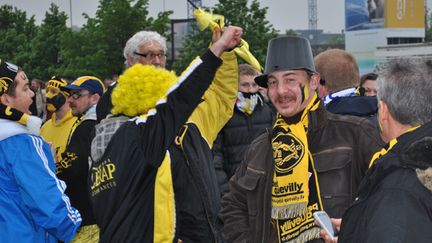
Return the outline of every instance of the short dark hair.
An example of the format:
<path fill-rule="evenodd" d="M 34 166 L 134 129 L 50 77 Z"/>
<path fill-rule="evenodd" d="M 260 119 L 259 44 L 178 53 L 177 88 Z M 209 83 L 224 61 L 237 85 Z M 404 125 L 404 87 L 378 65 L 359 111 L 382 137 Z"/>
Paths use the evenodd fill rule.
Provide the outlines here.
<path fill-rule="evenodd" d="M 18 68 L 17 74 L 13 80 L 13 81 L 9 87 L 8 88 L 8 89 L 6 93 L 7 94 L 10 96 L 15 97 L 16 93 L 16 89 L 18 85 L 18 83 L 16 79 L 18 75 L 19 72 L 23 70 L 20 68 Z"/>
<path fill-rule="evenodd" d="M 375 73 L 368 73 L 363 75 L 362 75 L 360 79 L 360 87 L 362 87 L 366 80 L 374 80 L 376 81 L 378 77 L 379 76 Z"/>
<path fill-rule="evenodd" d="M 6 93 L 7 94 L 13 97 L 15 97 L 16 93 L 16 90 L 18 83 L 15 78 L 14 80 L 10 86 L 9 87 Z"/>

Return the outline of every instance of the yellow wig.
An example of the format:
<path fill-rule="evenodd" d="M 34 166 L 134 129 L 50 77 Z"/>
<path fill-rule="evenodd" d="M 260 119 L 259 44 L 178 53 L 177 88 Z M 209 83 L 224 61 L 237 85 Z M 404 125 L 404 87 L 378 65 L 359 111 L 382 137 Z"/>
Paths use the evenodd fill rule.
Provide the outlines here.
<path fill-rule="evenodd" d="M 150 109 L 155 108 L 157 102 L 161 99 L 166 97 L 168 89 L 175 84 L 177 78 L 174 73 L 166 70 L 149 65 L 136 64 L 129 68 L 119 77 L 118 82 L 111 95 L 113 107 L 111 111 L 113 115 L 123 114 L 131 117 L 147 113 Z"/>

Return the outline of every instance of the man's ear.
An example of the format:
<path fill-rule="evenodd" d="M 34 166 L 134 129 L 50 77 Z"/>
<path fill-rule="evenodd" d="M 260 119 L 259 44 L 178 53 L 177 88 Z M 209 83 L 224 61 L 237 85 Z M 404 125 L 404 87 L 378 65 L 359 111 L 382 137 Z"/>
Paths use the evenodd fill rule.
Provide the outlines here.
<path fill-rule="evenodd" d="M 389 119 L 389 115 L 390 115 L 387 104 L 383 101 L 381 99 L 378 103 L 379 122 L 381 122 L 385 121 Z"/>
<path fill-rule="evenodd" d="M 318 94 L 320 99 L 321 99 L 326 96 L 330 94 L 329 93 L 327 86 L 319 84 L 318 87 Z"/>
<path fill-rule="evenodd" d="M 93 104 L 97 104 L 100 98 L 100 95 L 97 93 L 93 93 L 95 94 L 91 95 L 91 103 Z"/>
<path fill-rule="evenodd" d="M 309 85 L 312 90 L 316 91 L 318 87 L 319 83 L 320 77 L 319 75 L 315 73 L 315 74 L 312 75 L 310 79 Z"/>
<path fill-rule="evenodd" d="M 8 106 L 10 103 L 9 96 L 6 94 L 2 94 L 4 95 L 0 96 L 0 101 L 3 105 Z"/>

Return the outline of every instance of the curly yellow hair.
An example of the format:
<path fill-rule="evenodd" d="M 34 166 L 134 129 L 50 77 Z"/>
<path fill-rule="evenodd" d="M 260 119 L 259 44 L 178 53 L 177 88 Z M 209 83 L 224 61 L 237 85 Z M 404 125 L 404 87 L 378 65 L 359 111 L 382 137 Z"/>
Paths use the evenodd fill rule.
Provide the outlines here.
<path fill-rule="evenodd" d="M 159 100 L 166 97 L 168 89 L 175 84 L 177 78 L 174 72 L 169 71 L 149 65 L 136 64 L 129 68 L 119 77 L 118 82 L 111 95 L 113 107 L 111 111 L 113 115 L 123 114 L 131 117 L 147 113 L 150 109 L 154 108 Z"/>

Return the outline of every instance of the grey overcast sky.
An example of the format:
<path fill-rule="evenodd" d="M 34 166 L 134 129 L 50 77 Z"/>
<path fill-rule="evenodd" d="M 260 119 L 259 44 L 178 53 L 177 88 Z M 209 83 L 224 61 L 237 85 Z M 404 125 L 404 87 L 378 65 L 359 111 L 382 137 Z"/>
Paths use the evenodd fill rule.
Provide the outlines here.
<path fill-rule="evenodd" d="M 69 15 L 72 11 L 72 19 L 73 25 L 81 26 L 85 21 L 81 13 L 86 13 L 93 17 L 99 4 L 99 0 L 0 0 L 0 5 L 7 4 L 14 6 L 27 12 L 28 16 L 35 15 L 37 22 L 40 23 L 49 7 L 50 3 L 53 2 Z M 267 19 L 275 28 L 283 33 L 287 29 L 308 29 L 308 0 L 260 0 L 260 5 L 268 7 Z M 317 0 L 318 22 L 318 29 L 322 29 L 326 32 L 335 33 L 340 33 L 345 26 L 345 21 L 344 10 L 345 0 Z M 174 12 L 171 16 L 172 19 L 182 19 L 187 18 L 187 0 L 149 0 L 149 10 L 151 16 L 156 16 L 158 12 L 166 10 L 173 10 Z M 203 6 L 212 6 L 218 2 L 217 0 L 202 0 Z M 432 0 L 426 0 L 429 8 L 432 6 Z"/>

